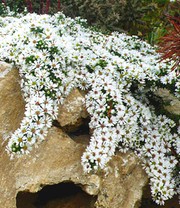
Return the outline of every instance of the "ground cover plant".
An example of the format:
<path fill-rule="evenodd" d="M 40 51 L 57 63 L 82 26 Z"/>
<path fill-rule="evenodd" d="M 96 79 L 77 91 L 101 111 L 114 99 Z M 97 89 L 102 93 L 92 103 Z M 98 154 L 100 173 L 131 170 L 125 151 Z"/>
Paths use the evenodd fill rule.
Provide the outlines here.
<path fill-rule="evenodd" d="M 130 150 L 135 152 L 142 159 L 142 165 L 150 179 L 152 197 L 158 204 L 162 204 L 176 194 L 180 194 L 179 180 L 180 130 L 179 124 L 164 115 L 157 115 L 149 99 L 151 94 L 160 86 L 169 87 L 176 97 L 180 98 L 180 81 L 175 70 L 171 70 L 173 62 L 159 62 L 160 56 L 152 46 L 134 36 L 130 36 L 116 32 L 106 35 L 88 28 L 86 21 L 79 18 L 71 19 L 61 13 L 57 13 L 51 16 L 46 14 L 40 15 L 34 14 L 20 15 L 16 17 L 8 16 L 0 18 L 0 59 L 10 62 L 18 68 L 21 78 L 21 86 L 26 104 L 24 117 L 19 128 L 10 136 L 6 150 L 11 157 L 19 156 L 30 153 L 33 147 L 39 145 L 46 137 L 53 120 L 57 119 L 58 105 L 63 103 L 65 97 L 76 87 L 86 91 L 85 104 L 91 120 L 89 126 L 92 131 L 90 142 L 81 158 L 84 171 L 88 173 L 106 169 L 108 162 L 117 151 L 125 152 Z"/>

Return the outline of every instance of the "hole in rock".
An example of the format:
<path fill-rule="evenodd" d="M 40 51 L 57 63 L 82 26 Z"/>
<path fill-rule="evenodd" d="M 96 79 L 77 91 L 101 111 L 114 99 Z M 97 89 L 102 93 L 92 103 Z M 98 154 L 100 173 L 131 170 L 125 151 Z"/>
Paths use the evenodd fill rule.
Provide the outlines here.
<path fill-rule="evenodd" d="M 24 192 L 18 192 L 16 200 L 17 208 L 94 208 L 95 200 L 96 202 L 96 197 L 91 196 L 86 193 L 78 186 L 73 183 L 59 183 L 61 184 L 52 185 L 48 185 L 44 187 L 40 191 L 36 193 Z"/>
<path fill-rule="evenodd" d="M 88 144 L 90 140 L 90 136 L 89 121 L 90 121 L 89 118 L 85 118 L 87 119 L 83 119 L 83 123 L 79 126 L 77 128 L 73 129 L 72 126 L 67 126 L 62 128 L 74 142 L 82 144 L 88 145 Z"/>
<path fill-rule="evenodd" d="M 67 126 L 61 127 L 58 121 L 56 120 L 53 121 L 53 126 L 58 127 L 56 128 L 61 128 L 71 139 L 77 143 L 85 144 L 88 145 L 90 138 L 89 133 L 90 135 L 89 123 L 90 119 L 88 118 L 84 119 L 82 119 L 83 121 L 81 125 L 80 126 L 76 126 L 74 129 L 74 127 L 69 125 L 70 126 Z"/>
<path fill-rule="evenodd" d="M 60 128 L 64 130 L 64 131 L 70 135 L 73 135 L 78 136 L 84 134 L 89 134 L 89 125 L 90 119 L 88 118 L 81 118 L 79 124 L 75 125 L 77 124 L 73 125 L 69 125 L 62 127 L 58 121 L 57 120 L 53 120 L 52 125 L 58 128 Z"/>
<path fill-rule="evenodd" d="M 82 125 L 79 126 L 76 130 L 69 133 L 69 135 L 77 136 L 82 135 L 89 134 L 89 119 L 84 119 Z"/>
<path fill-rule="evenodd" d="M 177 195 L 176 195 L 171 199 L 166 201 L 164 205 L 160 205 L 162 206 L 156 204 L 152 199 L 151 194 L 150 187 L 148 184 L 147 188 L 146 186 L 143 192 L 143 195 L 140 208 L 178 208 L 180 207 L 179 204 L 179 200 Z"/>

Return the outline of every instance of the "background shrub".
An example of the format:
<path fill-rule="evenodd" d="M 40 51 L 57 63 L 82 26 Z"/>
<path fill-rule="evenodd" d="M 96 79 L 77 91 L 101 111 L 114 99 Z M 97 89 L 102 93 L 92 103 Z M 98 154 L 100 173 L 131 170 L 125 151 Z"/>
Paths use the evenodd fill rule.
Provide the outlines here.
<path fill-rule="evenodd" d="M 179 12 L 180 8 L 179 0 L 174 2 L 170 2 L 170 0 L 15 0 L 17 1 L 9 0 L 2 0 L 1 2 L 6 4 L 12 10 L 16 13 L 21 12 L 27 7 L 28 12 L 35 12 L 39 14 L 47 13 L 52 14 L 58 11 L 62 11 L 68 16 L 73 17 L 80 16 L 88 20 L 89 25 L 96 26 L 104 32 L 116 31 L 129 33 L 131 35 L 136 35 L 140 36 L 151 44 L 153 45 L 158 43 L 160 37 L 164 36 L 171 25 L 168 21 L 166 17 L 167 14 L 173 16 L 180 16 Z M 5 12 L 1 3 L 0 9 L 0 13 L 2 16 Z"/>
<path fill-rule="evenodd" d="M 16 12 L 20 12 L 24 11 L 25 7 L 27 8 L 28 12 L 34 12 L 39 14 L 48 13 L 52 14 L 60 10 L 61 2 L 61 0 L 15 0 L 17 1 L 11 0 L 2 0 L 1 3 L 3 3 L 7 6 L 9 6 L 12 11 Z M 1 9 L 0 11 L 1 13 Z M 1 6 L 2 8 L 2 5 Z"/>
<path fill-rule="evenodd" d="M 62 9 L 66 15 L 70 15 L 71 17 L 80 16 L 88 20 L 89 24 L 98 26 L 104 31 L 112 31 L 127 32 L 132 35 L 136 35 L 140 36 L 148 41 L 152 45 L 156 44 L 161 36 L 165 35 L 170 24 L 167 20 L 166 15 L 169 14 L 172 16 L 179 15 L 180 7 L 178 3 L 180 1 L 172 2 L 168 1 L 170 0 L 61 0 L 62 5 Z"/>

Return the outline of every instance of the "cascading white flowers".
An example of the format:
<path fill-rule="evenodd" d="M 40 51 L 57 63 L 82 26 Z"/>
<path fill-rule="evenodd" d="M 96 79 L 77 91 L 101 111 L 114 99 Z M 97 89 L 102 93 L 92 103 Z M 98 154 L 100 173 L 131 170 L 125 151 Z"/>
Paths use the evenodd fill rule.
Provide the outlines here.
<path fill-rule="evenodd" d="M 151 105 L 149 98 L 152 92 L 160 85 L 171 87 L 175 95 L 179 98 L 179 78 L 171 68 L 171 64 L 159 63 L 159 56 L 151 46 L 134 36 L 129 36 L 114 32 L 108 36 L 87 27 L 86 21 L 79 18 L 72 19 L 65 17 L 61 12 L 52 16 L 32 14 L 18 17 L 0 17 L 0 59 L 12 62 L 18 67 L 21 78 L 21 86 L 26 103 L 25 114 L 20 126 L 9 139 L 7 150 L 11 156 L 26 154 L 35 146 L 39 144 L 45 138 L 53 120 L 57 119 L 58 105 L 63 103 L 64 98 L 76 87 L 88 91 L 85 98 L 86 106 L 91 119 L 89 126 L 92 131 L 91 140 L 82 157 L 82 164 L 85 172 L 96 171 L 100 169 L 105 169 L 108 162 L 117 150 L 124 152 L 132 149 L 142 160 L 143 166 L 149 176 L 153 198 L 159 205 L 179 192 L 179 172 L 180 133 L 175 122 L 163 115 L 156 115 L 155 108 Z"/>

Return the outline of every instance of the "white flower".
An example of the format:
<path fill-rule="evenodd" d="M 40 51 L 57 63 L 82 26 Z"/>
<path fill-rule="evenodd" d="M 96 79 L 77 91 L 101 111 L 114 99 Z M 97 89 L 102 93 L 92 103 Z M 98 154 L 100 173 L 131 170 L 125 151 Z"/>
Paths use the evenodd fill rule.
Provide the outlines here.
<path fill-rule="evenodd" d="M 143 165 L 150 179 L 152 195 L 155 201 L 160 204 L 173 196 L 178 185 L 178 180 L 174 180 L 174 171 L 178 161 L 176 156 L 180 153 L 179 133 L 180 129 L 178 126 L 177 134 L 171 134 L 172 128 L 176 129 L 176 123 L 165 116 L 157 116 L 154 109 L 150 104 L 149 98 L 146 94 L 153 93 L 158 86 L 155 84 L 173 85 L 175 97 L 179 97 L 178 91 L 180 87 L 179 80 L 174 71 L 171 71 L 171 63 L 159 63 L 159 56 L 153 47 L 134 36 L 129 36 L 115 32 L 108 36 L 83 27 L 79 22 L 79 17 L 74 20 L 66 18 L 61 12 L 51 16 L 47 15 L 27 14 L 26 16 L 10 17 L 0 17 L 0 55 L 0 59 L 10 60 L 18 67 L 21 78 L 21 86 L 26 104 L 25 107 L 25 115 L 19 128 L 12 134 L 6 149 L 11 156 L 24 154 L 28 154 L 34 146 L 36 146 L 47 137 L 48 130 L 52 125 L 52 120 L 57 119 L 58 111 L 58 105 L 62 104 L 67 95 L 75 88 L 79 88 L 88 91 L 85 97 L 85 104 L 91 120 L 89 124 L 92 133 L 89 145 L 81 158 L 84 172 L 98 171 L 100 169 L 108 169 L 107 165 L 117 149 L 122 152 L 126 152 L 130 149 L 140 156 L 144 163 Z"/>

